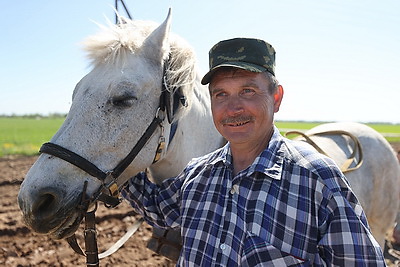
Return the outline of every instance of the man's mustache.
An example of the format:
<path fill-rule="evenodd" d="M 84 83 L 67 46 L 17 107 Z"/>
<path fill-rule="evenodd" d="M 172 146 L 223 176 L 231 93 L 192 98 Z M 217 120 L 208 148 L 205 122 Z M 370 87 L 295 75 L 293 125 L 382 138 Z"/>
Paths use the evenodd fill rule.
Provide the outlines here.
<path fill-rule="evenodd" d="M 225 118 L 222 120 L 221 121 L 222 124 L 237 124 L 249 122 L 254 120 L 252 116 L 237 116 L 233 117 L 229 117 Z"/>

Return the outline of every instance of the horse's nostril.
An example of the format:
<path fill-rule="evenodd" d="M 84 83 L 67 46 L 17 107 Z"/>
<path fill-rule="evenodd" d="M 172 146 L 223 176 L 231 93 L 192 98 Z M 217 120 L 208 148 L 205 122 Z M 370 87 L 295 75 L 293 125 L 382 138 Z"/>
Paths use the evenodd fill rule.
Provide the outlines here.
<path fill-rule="evenodd" d="M 61 189 L 53 187 L 45 187 L 33 191 L 27 195 L 22 191 L 19 195 L 19 204 L 22 208 L 23 212 L 24 220 L 28 226 L 38 233 L 48 234 L 56 229 L 65 221 L 67 215 L 66 208 L 68 204 L 65 198 L 65 191 Z"/>
<path fill-rule="evenodd" d="M 56 210 L 57 204 L 57 198 L 56 194 L 50 192 L 46 192 L 41 194 L 40 195 L 35 203 L 32 208 L 33 213 L 36 218 L 40 218 L 42 219 L 53 215 Z"/>
<path fill-rule="evenodd" d="M 38 207 L 38 211 L 39 210 L 41 211 L 46 210 L 51 206 L 53 205 L 55 198 L 55 196 L 51 194 L 46 194 L 42 196 L 41 197 L 39 201 Z"/>

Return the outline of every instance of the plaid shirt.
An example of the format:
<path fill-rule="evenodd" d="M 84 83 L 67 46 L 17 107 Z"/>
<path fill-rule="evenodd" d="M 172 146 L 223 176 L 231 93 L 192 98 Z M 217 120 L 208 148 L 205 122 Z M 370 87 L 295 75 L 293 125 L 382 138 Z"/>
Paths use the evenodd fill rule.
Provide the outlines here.
<path fill-rule="evenodd" d="M 224 147 L 205 156 L 192 160 L 178 177 L 165 180 L 160 186 L 150 182 L 143 172 L 129 180 L 122 191 L 123 195 L 137 211 L 141 213 L 148 222 L 156 227 L 180 229 L 184 245 L 178 262 L 179 266 L 324 266 L 385 266 L 383 255 L 380 247 L 372 236 L 364 213 L 344 176 L 332 160 L 307 148 L 300 142 L 294 142 L 282 137 L 276 128 L 267 148 L 260 154 L 250 166 L 233 177 L 233 167 L 229 143 Z"/>

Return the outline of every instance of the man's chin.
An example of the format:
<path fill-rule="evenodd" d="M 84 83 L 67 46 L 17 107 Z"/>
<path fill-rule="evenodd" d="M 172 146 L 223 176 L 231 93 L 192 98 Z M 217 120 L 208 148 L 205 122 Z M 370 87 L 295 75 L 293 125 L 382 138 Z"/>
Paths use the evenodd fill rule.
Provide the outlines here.
<path fill-rule="evenodd" d="M 249 134 L 247 132 L 243 132 L 233 131 L 235 132 L 229 131 L 231 132 L 222 134 L 225 138 L 227 140 L 232 144 L 245 144 L 249 142 L 250 140 Z"/>

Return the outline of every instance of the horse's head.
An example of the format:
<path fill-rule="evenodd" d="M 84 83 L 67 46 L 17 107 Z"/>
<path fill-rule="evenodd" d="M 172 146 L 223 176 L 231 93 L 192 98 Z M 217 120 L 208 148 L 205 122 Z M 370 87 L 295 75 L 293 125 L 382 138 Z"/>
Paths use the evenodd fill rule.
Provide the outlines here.
<path fill-rule="evenodd" d="M 158 118 L 157 124 L 140 151 L 133 161 L 117 180 L 119 187 L 132 176 L 150 166 L 154 160 L 161 136 L 170 141 L 173 116 L 182 116 L 192 105 L 185 88 L 192 88 L 196 78 L 194 63 L 194 54 L 189 46 L 176 36 L 169 33 L 170 15 L 160 26 L 147 22 L 124 20 L 124 23 L 105 28 L 103 32 L 87 40 L 86 47 L 93 64 L 93 69 L 77 85 L 73 93 L 73 101 L 65 122 L 50 142 L 75 153 L 94 165 L 103 172 L 112 171 L 130 152 L 144 134 L 154 118 Z M 26 222 L 36 232 L 50 234 L 55 238 L 63 238 L 72 234 L 77 228 L 82 218 L 78 209 L 85 181 L 88 185 L 85 193 L 90 197 L 105 183 L 86 171 L 57 156 L 44 149 L 44 151 L 29 171 L 21 187 L 18 198 L 19 204 Z M 186 96 L 186 101 L 180 101 L 181 96 Z M 60 151 L 67 158 L 71 156 Z M 162 95 L 162 91 L 170 92 Z"/>

